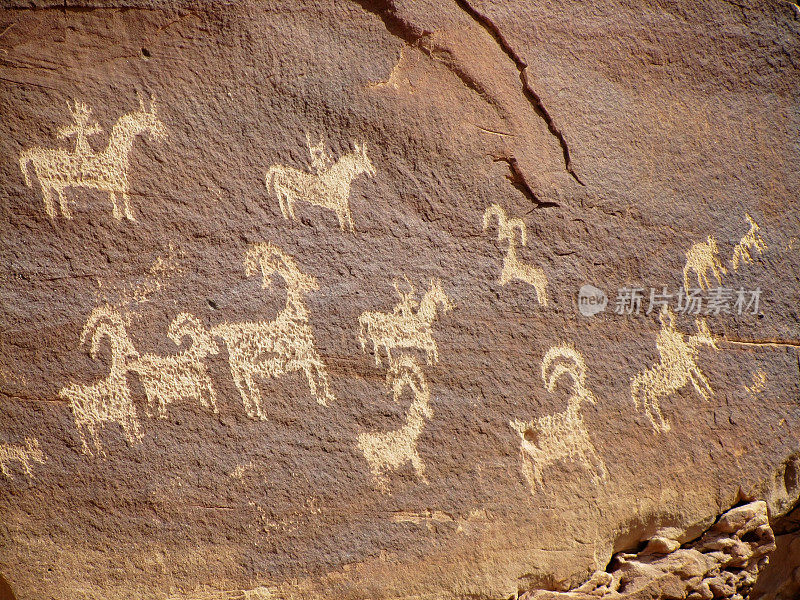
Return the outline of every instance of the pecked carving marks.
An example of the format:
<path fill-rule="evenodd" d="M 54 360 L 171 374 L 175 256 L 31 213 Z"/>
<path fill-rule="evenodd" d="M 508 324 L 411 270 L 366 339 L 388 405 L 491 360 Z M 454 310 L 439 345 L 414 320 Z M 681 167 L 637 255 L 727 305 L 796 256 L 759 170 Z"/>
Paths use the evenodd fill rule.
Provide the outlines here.
<path fill-rule="evenodd" d="M 122 195 L 124 215 L 128 220 L 135 220 L 129 205 L 129 183 L 128 179 L 129 155 L 136 137 L 146 132 L 158 141 L 167 137 L 166 127 L 158 117 L 155 103 L 152 98 L 148 109 L 141 98 L 139 109 L 120 117 L 112 129 L 107 147 L 94 153 L 86 137 L 102 132 L 98 124 L 90 122 L 92 110 L 85 104 L 77 101 L 70 108 L 74 123 L 59 130 L 59 136 L 66 139 L 75 135 L 76 141 L 75 151 L 34 147 L 22 151 L 18 160 L 27 185 L 32 187 L 31 166 L 41 186 L 46 213 L 53 220 L 57 215 L 53 195 L 58 196 L 61 213 L 67 220 L 73 218 L 65 192 L 68 188 L 93 188 L 109 193 L 114 218 L 120 220 L 123 216 L 117 203 L 116 193 Z"/>
<path fill-rule="evenodd" d="M 31 467 L 32 463 L 44 464 L 47 458 L 41 449 L 38 440 L 34 438 L 25 438 L 24 444 L 14 444 L 4 443 L 0 444 L 0 470 L 7 478 L 12 479 L 13 475 L 10 465 L 13 462 L 18 463 L 26 475 L 29 480 L 33 479 Z"/>

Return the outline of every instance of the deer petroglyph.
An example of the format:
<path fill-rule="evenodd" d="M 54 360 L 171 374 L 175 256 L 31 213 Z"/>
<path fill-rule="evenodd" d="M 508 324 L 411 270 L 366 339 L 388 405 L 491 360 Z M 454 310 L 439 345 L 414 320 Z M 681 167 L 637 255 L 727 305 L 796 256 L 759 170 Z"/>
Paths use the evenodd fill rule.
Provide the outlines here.
<path fill-rule="evenodd" d="M 731 261 L 731 265 L 734 270 L 738 269 L 740 263 L 745 264 L 754 262 L 751 252 L 752 251 L 759 255 L 763 252 L 767 250 L 767 246 L 759 234 L 759 227 L 749 214 L 745 213 L 745 216 L 750 225 L 748 232 L 740 239 L 739 243 L 735 246 Z"/>
<path fill-rule="evenodd" d="M 537 296 L 538 303 L 543 306 L 547 306 L 547 278 L 543 270 L 520 262 L 517 253 L 517 243 L 515 231 L 519 231 L 519 241 L 523 247 L 527 245 L 526 225 L 520 218 L 508 218 L 504 210 L 498 204 L 493 204 L 486 209 L 483 218 L 483 231 L 487 230 L 491 223 L 492 217 L 496 217 L 498 224 L 498 242 L 507 241 L 508 245 L 499 281 L 500 285 L 505 285 L 513 280 L 519 280 L 533 286 Z"/>
<path fill-rule="evenodd" d="M 91 110 L 86 104 L 77 101 L 70 108 L 74 121 L 73 125 L 61 129 L 58 136 L 65 138 L 76 136 L 76 151 L 36 147 L 24 150 L 20 156 L 19 163 L 27 185 L 32 186 L 29 168 L 31 164 L 41 187 L 47 215 L 53 220 L 57 214 L 53 196 L 57 194 L 62 215 L 71 220 L 72 214 L 64 191 L 69 188 L 94 188 L 109 193 L 114 219 L 122 219 L 122 214 L 117 203 L 116 193 L 122 195 L 124 216 L 134 221 L 129 202 L 129 154 L 136 136 L 147 131 L 155 140 L 166 139 L 166 128 L 157 115 L 154 100 L 150 99 L 150 109 L 146 108 L 142 99 L 138 110 L 122 116 L 112 128 L 107 147 L 94 153 L 86 137 L 102 132 L 98 124 L 90 124 Z"/>
<path fill-rule="evenodd" d="M 684 290 L 687 295 L 689 292 L 689 272 L 694 271 L 701 289 L 706 290 L 710 287 L 707 272 L 711 271 L 718 283 L 722 283 L 722 278 L 727 272 L 719 260 L 716 240 L 713 236 L 709 235 L 706 242 L 699 242 L 694 244 L 686 253 L 686 261 L 683 271 Z"/>
<path fill-rule="evenodd" d="M 560 377 L 567 375 L 571 378 L 572 391 L 567 408 L 564 412 L 544 416 L 527 422 L 516 420 L 509 421 L 511 428 L 519 434 L 522 471 L 533 494 L 538 486 L 543 486 L 542 471 L 545 467 L 558 461 L 570 460 L 579 462 L 599 480 L 607 479 L 607 471 L 604 463 L 595 450 L 581 414 L 581 404 L 585 401 L 596 404 L 595 396 L 586 386 L 586 368 L 583 358 L 571 345 L 563 344 L 549 348 L 542 361 L 541 376 L 548 391 L 553 393 Z"/>

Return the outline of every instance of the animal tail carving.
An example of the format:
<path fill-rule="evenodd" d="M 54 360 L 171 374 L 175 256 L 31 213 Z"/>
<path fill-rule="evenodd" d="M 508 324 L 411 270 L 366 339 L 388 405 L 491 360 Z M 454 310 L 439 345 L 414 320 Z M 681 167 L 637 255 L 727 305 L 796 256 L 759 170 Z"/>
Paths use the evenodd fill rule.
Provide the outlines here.
<path fill-rule="evenodd" d="M 281 172 L 281 167 L 278 165 L 271 165 L 267 171 L 265 178 L 265 184 L 268 191 L 270 191 L 273 187 L 274 179 L 275 175 Z"/>

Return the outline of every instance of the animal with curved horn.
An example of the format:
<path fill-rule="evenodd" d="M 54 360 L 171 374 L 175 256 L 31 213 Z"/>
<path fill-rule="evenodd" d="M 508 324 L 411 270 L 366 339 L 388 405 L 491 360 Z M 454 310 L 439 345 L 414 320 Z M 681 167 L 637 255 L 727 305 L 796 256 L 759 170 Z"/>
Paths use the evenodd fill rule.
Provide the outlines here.
<path fill-rule="evenodd" d="M 159 417 L 166 418 L 166 405 L 184 398 L 198 400 L 203 406 L 212 408 L 217 413 L 216 396 L 207 368 L 202 361 L 206 356 L 218 354 L 219 349 L 210 332 L 204 328 L 198 319 L 189 313 L 179 313 L 169 326 L 168 337 L 179 347 L 185 337 L 192 341 L 188 349 L 171 356 L 144 354 L 130 364 L 129 369 L 138 374 L 145 391 L 150 409 L 157 403 Z"/>
<path fill-rule="evenodd" d="M 520 262 L 517 253 L 515 230 L 519 232 L 519 241 L 523 247 L 527 245 L 526 226 L 520 218 L 508 218 L 504 210 L 498 204 L 493 204 L 485 210 L 483 218 L 483 230 L 487 231 L 494 216 L 498 222 L 498 242 L 506 241 L 508 245 L 499 281 L 502 286 L 516 279 L 533 286 L 537 296 L 537 300 L 540 305 L 547 306 L 547 295 L 546 290 L 547 278 L 543 270 Z"/>
<path fill-rule="evenodd" d="M 121 425 L 128 443 L 137 443 L 142 437 L 135 409 L 131 397 L 126 375 L 131 363 L 140 357 L 129 339 L 123 320 L 117 311 L 109 307 L 98 307 L 89 316 L 81 334 L 81 344 L 85 344 L 91 335 L 90 356 L 94 359 L 98 358 L 103 339 L 107 340 L 111 348 L 111 364 L 109 373 L 106 378 L 91 384 L 69 384 L 60 390 L 59 395 L 69 401 L 81 439 L 83 453 L 93 454 L 86 443 L 85 428 L 91 436 L 96 450 L 101 451 L 101 446 L 96 429 L 104 423 L 112 422 Z"/>
<path fill-rule="evenodd" d="M 301 371 L 305 374 L 311 393 L 322 406 L 336 399 L 330 389 L 325 366 L 315 347 L 314 335 L 309 322 L 309 312 L 304 303 L 305 295 L 319 288 L 315 278 L 302 272 L 293 259 L 271 243 L 254 244 L 247 252 L 245 259 L 245 274 L 250 277 L 260 270 L 262 274 L 262 288 L 269 287 L 272 274 L 278 274 L 286 283 L 286 304 L 273 321 L 255 321 L 235 323 L 223 323 L 211 328 L 212 335 L 222 338 L 229 351 L 229 362 L 233 378 L 249 416 L 265 419 L 261 406 L 261 396 L 256 377 L 277 378 L 284 374 Z"/>

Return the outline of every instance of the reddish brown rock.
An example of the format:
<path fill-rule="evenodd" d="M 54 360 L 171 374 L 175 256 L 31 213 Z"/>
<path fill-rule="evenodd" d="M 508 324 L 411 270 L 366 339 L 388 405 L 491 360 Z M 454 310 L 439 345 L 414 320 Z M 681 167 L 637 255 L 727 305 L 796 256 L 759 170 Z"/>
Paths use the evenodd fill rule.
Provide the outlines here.
<path fill-rule="evenodd" d="M 224 2 L 6 2 L 0 18 L 0 571 L 19 598 L 347 598 L 504 598 L 533 590 L 574 590 L 620 553 L 634 554 L 642 543 L 677 556 L 736 504 L 763 501 L 775 526 L 797 504 L 800 415 L 800 289 L 799 8 L 788 2 L 494 2 Z M 678 288 L 707 284 L 698 315 L 680 311 Z M 621 288 L 643 289 L 640 311 L 617 301 Z M 760 288 L 759 309 L 735 306 Z M 671 312 L 649 301 L 668 288 Z"/>

